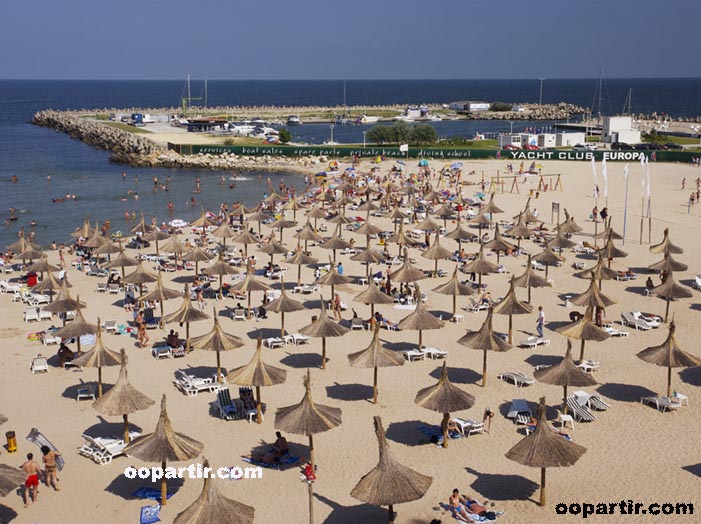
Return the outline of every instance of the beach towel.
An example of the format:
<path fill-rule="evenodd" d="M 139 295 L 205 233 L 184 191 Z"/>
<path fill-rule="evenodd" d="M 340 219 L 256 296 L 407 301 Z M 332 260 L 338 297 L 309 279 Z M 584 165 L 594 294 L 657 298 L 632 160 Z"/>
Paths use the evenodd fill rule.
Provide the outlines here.
<path fill-rule="evenodd" d="M 440 445 L 443 443 L 443 434 L 440 426 L 434 426 L 422 425 L 417 427 L 418 431 L 425 435 L 433 443 Z M 460 433 L 456 431 L 449 431 L 449 439 L 458 439 L 462 437 Z"/>
<path fill-rule="evenodd" d="M 471 513 L 465 508 L 468 516 L 475 522 L 491 522 L 495 521 L 497 516 L 504 514 L 504 512 L 498 512 L 486 511 L 487 515 L 483 516 Z M 451 511 L 449 505 L 446 503 L 440 503 L 441 508 L 449 512 Z M 454 518 L 459 521 L 463 522 L 455 516 Z"/>
<path fill-rule="evenodd" d="M 132 496 L 136 498 L 155 500 L 161 500 L 161 493 L 160 489 L 158 489 L 147 487 L 141 487 L 132 493 Z M 166 499 L 169 500 L 175 493 L 168 491 L 166 495 Z"/>
<path fill-rule="evenodd" d="M 33 443 L 38 447 L 47 446 L 50 450 L 54 451 L 58 451 L 56 447 L 36 428 L 32 428 L 29 434 L 26 438 L 29 441 Z M 61 472 L 65 464 L 65 460 L 61 454 L 60 456 L 56 457 L 56 463 L 58 471 Z"/>
<path fill-rule="evenodd" d="M 286 466 L 292 465 L 298 462 L 301 459 L 298 457 L 287 454 L 289 455 L 282 456 L 279 463 L 273 464 L 268 464 L 258 460 L 248 457 L 243 456 L 241 457 L 243 461 L 254 465 L 269 469 L 278 469 L 282 470 Z"/>
<path fill-rule="evenodd" d="M 161 506 L 159 505 L 152 506 L 145 506 L 141 507 L 140 518 L 140 524 L 151 524 L 160 521 L 159 514 Z"/>

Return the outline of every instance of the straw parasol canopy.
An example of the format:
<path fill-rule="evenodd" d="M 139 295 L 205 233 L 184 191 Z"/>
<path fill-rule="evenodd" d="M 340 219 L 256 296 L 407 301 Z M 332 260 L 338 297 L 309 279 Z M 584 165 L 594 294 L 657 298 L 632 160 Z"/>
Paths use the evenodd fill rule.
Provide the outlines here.
<path fill-rule="evenodd" d="M 315 203 L 307 213 L 308 221 L 310 217 L 315 219 L 315 227 L 316 227 L 318 219 L 321 218 L 325 218 L 327 213 L 326 212 L 326 211 L 320 208 L 319 208 Z"/>
<path fill-rule="evenodd" d="M 439 218 L 444 219 L 444 227 L 446 226 L 447 220 L 457 215 L 457 211 L 453 210 L 447 203 L 448 202 L 444 201 L 439 209 L 435 211 L 435 215 Z"/>
<path fill-rule="evenodd" d="M 398 222 L 403 223 L 404 219 L 409 218 L 409 215 L 403 212 L 399 208 L 396 204 L 391 211 L 388 216 L 395 224 L 395 232 L 396 230 L 396 223 Z"/>
<path fill-rule="evenodd" d="M 279 242 L 282 243 L 283 229 L 291 228 L 296 226 L 297 222 L 284 219 L 285 218 L 281 218 L 268 225 L 274 229 L 279 229 L 280 235 Z"/>
<path fill-rule="evenodd" d="M 683 248 L 673 244 L 669 238 L 669 228 L 664 228 L 664 234 L 663 239 L 660 243 L 650 246 L 649 249 L 650 252 L 658 254 L 666 252 L 677 254 L 681 254 L 684 252 Z"/>
<path fill-rule="evenodd" d="M 318 259 L 305 254 L 300 245 L 298 240 L 297 248 L 294 253 L 290 256 L 284 259 L 283 262 L 289 264 L 296 265 L 298 266 L 297 279 L 297 285 L 301 285 L 301 267 L 304 265 L 308 265 L 317 263 Z"/>
<path fill-rule="evenodd" d="M 271 219 L 271 216 L 267 213 L 259 208 L 257 211 L 251 214 L 246 219 L 251 222 L 258 222 L 258 234 L 261 235 L 261 223 Z"/>
<path fill-rule="evenodd" d="M 421 254 L 422 257 L 431 260 L 435 261 L 434 275 L 437 276 L 438 274 L 438 261 L 447 259 L 452 255 L 451 251 L 443 247 L 440 243 L 440 238 L 438 233 L 436 233 L 434 242 L 424 251 Z"/>
<path fill-rule="evenodd" d="M 170 299 L 177 298 L 182 296 L 182 292 L 168 288 L 163 286 L 160 271 L 157 276 L 157 280 L 155 288 L 151 291 L 140 297 L 140 301 L 145 302 L 155 301 L 159 303 L 160 311 L 160 322 L 162 328 L 164 326 L 163 321 L 164 313 L 163 302 Z"/>
<path fill-rule="evenodd" d="M 569 234 L 573 234 L 581 232 L 583 229 L 575 222 L 574 217 L 570 216 L 566 208 L 564 209 L 565 217 L 565 221 L 561 224 L 558 225 L 558 227 L 562 233 Z"/>
<path fill-rule="evenodd" d="M 552 385 L 563 386 L 563 413 L 567 415 L 568 407 L 566 402 L 567 396 L 567 390 L 569 386 L 578 387 L 584 387 L 593 386 L 597 384 L 595 379 L 576 365 L 572 358 L 572 344 L 568 338 L 566 353 L 559 363 L 534 371 L 534 377 L 541 382 Z"/>
<path fill-rule="evenodd" d="M 395 518 L 393 509 L 394 505 L 420 499 L 425 495 L 432 483 L 432 477 L 423 475 L 397 462 L 389 448 L 380 416 L 375 416 L 373 420 L 379 448 L 379 461 L 375 468 L 362 477 L 350 493 L 352 497 L 369 504 L 376 506 L 388 506 L 388 522 L 394 522 Z"/>
<path fill-rule="evenodd" d="M 174 233 L 169 239 L 162 247 L 161 245 L 161 250 L 167 253 L 172 253 L 175 257 L 176 263 L 183 254 L 187 252 L 187 248 L 180 240 L 178 235 Z"/>
<path fill-rule="evenodd" d="M 137 265 L 138 261 L 128 256 L 123 248 L 120 247 L 119 255 L 112 260 L 102 265 L 103 269 L 121 268 L 122 275 L 123 279 L 125 275 L 124 267 L 132 267 Z"/>
<path fill-rule="evenodd" d="M 677 343 L 675 336 L 676 327 L 673 320 L 669 326 L 669 332 L 665 341 L 660 345 L 647 348 L 636 355 L 646 362 L 659 366 L 668 368 L 667 381 L 667 397 L 671 396 L 671 378 L 672 368 L 701 366 L 701 359 L 698 358 L 682 350 Z"/>
<path fill-rule="evenodd" d="M 37 261 L 23 269 L 24 272 L 29 273 L 29 272 L 42 273 L 52 271 L 57 272 L 61 270 L 57 267 L 48 263 L 48 260 L 46 256 L 43 256 Z"/>
<path fill-rule="evenodd" d="M 0 465 L 0 496 L 4 497 L 11 493 L 15 492 L 20 486 L 24 485 L 27 476 L 25 472 L 20 469 L 4 464 Z"/>
<path fill-rule="evenodd" d="M 302 209 L 302 207 L 297 200 L 295 196 L 292 196 L 285 205 L 284 208 L 287 210 L 292 210 L 293 212 L 293 221 L 296 221 L 296 211 L 300 209 Z"/>
<path fill-rule="evenodd" d="M 91 237 L 95 230 L 91 227 L 89 214 L 85 219 L 83 225 L 77 228 L 71 233 L 71 237 L 75 238 L 79 238 L 81 237 L 85 239 Z"/>
<path fill-rule="evenodd" d="M 601 280 L 613 280 L 618 274 L 618 272 L 607 267 L 604 258 L 599 257 L 597 262 L 593 267 L 574 273 L 574 277 L 589 279 L 594 279 L 599 280 L 599 288 L 601 288 Z"/>
<path fill-rule="evenodd" d="M 520 243 L 522 239 L 526 239 L 531 237 L 535 233 L 526 226 L 527 222 L 522 213 L 517 216 L 518 218 L 517 223 L 506 231 L 505 234 L 517 239 L 517 250 L 520 250 Z"/>
<path fill-rule="evenodd" d="M 593 306 L 603 308 L 610 306 L 616 303 L 615 301 L 602 293 L 596 285 L 596 280 L 592 277 L 590 284 L 587 290 L 583 293 L 574 296 L 569 300 L 576 305 L 583 306 Z"/>
<path fill-rule="evenodd" d="M 441 375 L 436 385 L 419 390 L 415 399 L 416 404 L 427 409 L 444 414 L 441 425 L 443 432 L 443 443 L 442 445 L 445 449 L 448 445 L 448 423 L 450 419 L 450 413 L 469 409 L 475 404 L 475 397 L 459 388 L 451 383 L 448 377 L 446 361 L 442 365 Z"/>
<path fill-rule="evenodd" d="M 412 238 L 407 235 L 404 231 L 404 226 L 402 222 L 400 225 L 399 230 L 392 236 L 385 241 L 388 242 L 398 244 L 400 252 L 403 246 L 414 246 L 418 243 Z"/>
<path fill-rule="evenodd" d="M 163 322 L 167 324 L 176 322 L 181 324 L 186 323 L 186 351 L 189 352 L 191 345 L 189 330 L 190 322 L 200 321 L 210 318 L 207 314 L 192 306 L 191 301 L 189 288 L 186 284 L 185 287 L 183 301 L 179 309 L 165 317 Z"/>
<path fill-rule="evenodd" d="M 102 246 L 109 241 L 108 239 L 102 236 L 99 228 L 96 222 L 96 226 L 94 230 L 92 235 L 83 243 L 83 246 L 93 249 L 98 248 Z"/>
<path fill-rule="evenodd" d="M 555 331 L 567 337 L 581 340 L 580 356 L 578 357 L 581 363 L 584 359 L 584 349 L 586 341 L 602 341 L 611 337 L 608 333 L 593 322 L 593 305 L 589 304 L 582 318 L 575 322 L 567 324 L 556 329 Z"/>
<path fill-rule="evenodd" d="M 466 273 L 475 273 L 479 275 L 478 283 L 481 288 L 482 280 L 482 275 L 496 272 L 498 269 L 498 265 L 488 261 L 484 253 L 484 244 L 480 242 L 480 249 L 476 258 L 463 266 L 463 271 Z"/>
<path fill-rule="evenodd" d="M 156 250 L 156 254 L 160 256 L 159 244 L 157 243 L 161 240 L 165 240 L 171 238 L 171 235 L 163 231 L 158 228 L 154 228 L 150 233 L 146 234 L 143 238 L 148 241 L 155 243 Z"/>
<path fill-rule="evenodd" d="M 416 225 L 415 228 L 422 231 L 431 232 L 435 231 L 440 229 L 440 225 L 432 220 L 430 216 L 427 214 L 423 221 Z"/>
<path fill-rule="evenodd" d="M 331 294 L 333 299 L 335 292 L 335 285 L 340 285 L 347 284 L 353 281 L 349 276 L 339 274 L 335 266 L 329 258 L 330 268 L 328 272 L 317 279 L 316 283 L 320 285 L 331 285 Z"/>
<path fill-rule="evenodd" d="M 101 246 L 93 250 L 93 254 L 104 254 L 108 255 L 108 259 L 111 254 L 120 253 L 122 249 L 120 245 L 115 244 L 109 240 L 106 240 Z"/>
<path fill-rule="evenodd" d="M 482 387 L 485 387 L 487 382 L 487 351 L 503 352 L 508 351 L 512 346 L 499 336 L 494 333 L 493 326 L 493 310 L 490 308 L 487 313 L 487 317 L 479 330 L 475 331 L 468 330 L 466 334 L 456 342 L 462 345 L 469 348 L 483 351 L 483 368 Z"/>
<path fill-rule="evenodd" d="M 98 368 L 98 398 L 102 397 L 102 366 L 113 366 L 120 365 L 121 361 L 120 355 L 106 347 L 101 339 L 102 333 L 100 319 L 98 318 L 96 337 L 96 342 L 92 349 L 81 355 L 75 358 L 72 362 L 75 366 L 82 367 Z"/>
<path fill-rule="evenodd" d="M 262 424 L 262 407 L 260 389 L 262 387 L 267 387 L 281 384 L 285 382 L 287 377 L 287 370 L 266 364 L 262 361 L 262 341 L 260 335 L 257 340 L 256 352 L 249 363 L 241 367 L 235 369 L 229 372 L 227 377 L 228 381 L 241 385 L 255 387 L 256 393 L 257 424 Z"/>
<path fill-rule="evenodd" d="M 378 395 L 378 367 L 403 366 L 405 360 L 400 354 L 388 350 L 382 346 L 379 337 L 379 323 L 375 323 L 373 338 L 369 346 L 365 349 L 348 355 L 350 365 L 354 367 L 365 368 L 373 368 L 374 372 L 373 377 L 373 403 L 377 405 Z"/>
<path fill-rule="evenodd" d="M 156 282 L 158 279 L 157 275 L 150 272 L 145 269 L 141 260 L 139 260 L 134 271 L 122 279 L 123 283 L 137 284 L 139 287 L 140 296 L 143 294 L 143 284 L 148 283 Z"/>
<path fill-rule="evenodd" d="M 529 196 L 523 211 L 518 215 L 513 217 L 515 220 L 518 216 L 522 216 L 523 221 L 526 223 L 535 223 L 539 221 L 539 218 L 530 211 L 530 205 L 531 197 Z"/>
<path fill-rule="evenodd" d="M 349 217 L 342 213 L 339 213 L 327 222 L 335 224 L 338 226 L 350 224 L 355 222 L 355 220 Z M 342 204 L 341 203 L 345 206 L 346 201 L 344 200 L 338 204 Z"/>
<path fill-rule="evenodd" d="M 174 431 L 166 410 L 166 395 L 162 394 L 161 409 L 159 419 L 153 433 L 142 436 L 131 442 L 124 450 L 124 454 L 146 462 L 160 463 L 165 472 L 167 462 L 178 462 L 191 460 L 200 455 L 204 447 L 202 443 L 180 433 Z M 165 475 L 161 482 L 161 505 L 165 505 L 167 501 L 167 488 Z"/>
<path fill-rule="evenodd" d="M 375 304 L 388 304 L 393 303 L 393 298 L 381 291 L 381 289 L 371 279 L 366 290 L 357 295 L 352 300 L 358 302 L 365 304 L 369 304 L 371 307 L 371 317 L 374 317 L 374 308 Z"/>
<path fill-rule="evenodd" d="M 520 275 L 514 277 L 514 283 L 516 287 L 528 288 L 528 297 L 527 302 L 531 303 L 531 287 L 547 287 L 550 285 L 546 279 L 536 274 L 531 264 L 532 258 L 529 254 L 525 271 Z"/>
<path fill-rule="evenodd" d="M 341 249 L 346 249 L 352 247 L 351 243 L 347 241 L 340 238 L 340 223 L 339 225 L 334 233 L 331 237 L 320 244 L 319 245 L 320 248 L 325 249 L 332 250 L 333 254 L 333 262 L 336 263 L 336 250 Z"/>
<path fill-rule="evenodd" d="M 284 279 L 281 279 L 281 296 L 270 302 L 264 306 L 267 311 L 269 311 L 281 314 L 281 337 L 285 337 L 285 313 L 300 311 L 306 309 L 303 303 L 289 297 L 286 292 L 284 283 Z"/>
<path fill-rule="evenodd" d="M 43 256 L 43 250 L 36 248 L 29 243 L 27 248 L 14 256 L 13 259 L 22 261 L 29 260 L 41 259 Z"/>
<path fill-rule="evenodd" d="M 685 271 L 688 269 L 688 265 L 677 261 L 672 257 L 671 253 L 667 250 L 665 250 L 664 258 L 660 261 L 649 266 L 648 267 L 649 270 L 664 272 L 677 271 Z"/>
<path fill-rule="evenodd" d="M 191 348 L 216 352 L 217 364 L 217 380 L 220 384 L 222 380 L 220 354 L 223 351 L 227 351 L 239 348 L 243 346 L 244 342 L 238 337 L 224 332 L 220 324 L 215 307 L 213 311 L 214 324 L 212 330 L 208 333 L 204 335 L 196 337 L 191 340 Z"/>
<path fill-rule="evenodd" d="M 652 289 L 652 292 L 658 296 L 665 298 L 666 302 L 665 315 L 664 321 L 667 322 L 670 301 L 682 298 L 689 298 L 693 295 L 687 288 L 680 285 L 675 282 L 672 271 L 669 271 L 666 275 L 664 283 Z"/>
<path fill-rule="evenodd" d="M 86 321 L 82 313 L 81 309 L 77 309 L 75 319 L 71 322 L 54 333 L 54 335 L 64 340 L 75 338 L 77 342 L 77 351 L 79 356 L 81 354 L 80 337 L 84 335 L 95 334 L 98 328 L 97 324 L 91 324 Z"/>
<path fill-rule="evenodd" d="M 603 239 L 607 239 L 609 235 L 615 240 L 622 240 L 623 236 L 614 231 L 609 224 L 604 230 L 593 236 L 596 240 Z M 610 218 L 608 223 L 610 224 Z"/>
<path fill-rule="evenodd" d="M 248 229 L 244 228 L 242 232 L 231 241 L 237 244 L 244 244 L 244 253 L 247 258 L 248 255 L 248 244 L 258 244 L 258 239 L 255 235 L 251 234 Z"/>
<path fill-rule="evenodd" d="M 446 234 L 445 237 L 453 240 L 457 241 L 458 245 L 458 249 L 460 249 L 461 243 L 464 241 L 471 241 L 478 236 L 462 227 L 462 222 L 458 222 L 455 229 Z"/>
<path fill-rule="evenodd" d="M 226 238 L 235 238 L 239 234 L 232 230 L 227 221 L 225 221 L 210 233 L 216 238 L 219 238 L 223 240 L 224 246 L 226 246 Z"/>
<path fill-rule="evenodd" d="M 251 291 L 266 291 L 271 289 L 269 286 L 255 278 L 255 274 L 252 266 L 248 265 L 245 279 L 231 287 L 231 290 L 241 293 L 247 293 L 247 305 L 249 317 L 251 313 Z"/>
<path fill-rule="evenodd" d="M 466 285 L 459 282 L 457 272 L 457 267 L 456 267 L 449 281 L 434 288 L 433 291 L 445 295 L 452 295 L 453 299 L 453 309 L 452 313 L 454 317 L 456 313 L 456 306 L 457 296 L 466 296 L 474 294 L 475 291 L 471 285 Z"/>
<path fill-rule="evenodd" d="M 371 235 L 378 234 L 384 230 L 382 228 L 370 222 L 369 218 L 369 214 L 368 212 L 365 222 L 354 232 L 360 235 L 365 235 L 367 238 Z"/>
<path fill-rule="evenodd" d="M 547 280 L 548 274 L 548 270 L 550 265 L 555 265 L 559 263 L 564 263 L 565 258 L 560 255 L 553 250 L 551 244 L 546 244 L 545 249 L 541 252 L 533 256 L 531 260 L 541 263 L 545 265 L 545 277 Z"/>
<path fill-rule="evenodd" d="M 314 471 L 315 461 L 313 439 L 313 435 L 330 430 L 342 424 L 341 409 L 333 407 L 317 404 L 312 399 L 310 371 L 308 369 L 304 380 L 305 394 L 301 402 L 295 405 L 279 408 L 276 413 L 274 427 L 279 430 L 299 435 L 305 435 L 309 438 L 310 460 L 311 470 Z M 313 524 L 313 483 L 307 481 L 309 501 L 309 523 Z"/>
<path fill-rule="evenodd" d="M 494 199 L 495 195 L 493 192 L 487 205 L 481 207 L 481 212 L 486 213 L 493 214 L 497 214 L 505 212 L 495 204 Z"/>
<path fill-rule="evenodd" d="M 361 262 L 366 264 L 366 277 L 369 277 L 370 269 L 370 264 L 377 264 L 385 262 L 386 258 L 383 253 L 381 253 L 374 249 L 367 247 L 366 249 L 362 249 L 356 254 L 349 258 L 353 261 Z"/>
<path fill-rule="evenodd" d="M 254 520 L 255 508 L 223 496 L 211 478 L 205 475 L 203 488 L 199 497 L 189 506 L 175 517 L 173 524 L 252 524 Z M 204 468 L 209 468 L 209 461 L 204 458 Z"/>
<path fill-rule="evenodd" d="M 322 369 L 326 369 L 326 338 L 335 337 L 339 337 L 345 335 L 350 329 L 334 321 L 328 317 L 326 309 L 326 304 L 322 296 L 320 296 L 321 309 L 319 317 L 310 324 L 301 328 L 299 333 L 312 337 L 322 339 Z"/>
<path fill-rule="evenodd" d="M 270 263 L 272 266 L 273 260 L 273 256 L 276 254 L 287 254 L 289 250 L 285 246 L 278 242 L 275 238 L 271 238 L 269 242 L 263 247 L 259 251 L 266 254 L 270 255 Z"/>
<path fill-rule="evenodd" d="M 31 290 L 36 293 L 49 291 L 50 297 L 50 301 L 53 302 L 53 291 L 62 289 L 64 286 L 71 289 L 72 285 L 67 280 L 66 275 L 60 282 L 56 277 L 52 271 L 48 270 L 45 277 L 37 284 Z"/>
<path fill-rule="evenodd" d="M 16 252 L 20 253 L 29 249 L 32 249 L 40 251 L 41 247 L 37 245 L 30 242 L 24 235 L 23 228 L 19 233 L 19 239 L 15 242 L 6 246 L 6 250 L 9 252 Z"/>
<path fill-rule="evenodd" d="M 540 400 L 537 415 L 537 423 L 535 431 L 520 441 L 505 454 L 506 458 L 523 465 L 531 467 L 541 468 L 540 497 L 539 504 L 542 508 L 546 503 L 546 469 L 554 467 L 566 467 L 574 465 L 586 451 L 584 447 L 567 440 L 550 429 L 546 420 L 546 414 L 545 397 Z"/>
<path fill-rule="evenodd" d="M 423 330 L 427 330 L 438 329 L 444 326 L 445 322 L 435 316 L 427 310 L 421 299 L 421 293 L 419 285 L 415 285 L 417 299 L 415 310 L 410 314 L 398 322 L 398 328 L 402 330 L 418 330 L 419 334 L 418 348 L 422 350 L 422 334 Z"/>
<path fill-rule="evenodd" d="M 508 340 L 509 344 L 513 344 L 513 339 L 512 335 L 513 331 L 512 318 L 513 314 L 527 314 L 532 312 L 532 306 L 523 302 L 519 301 L 516 295 L 514 278 L 512 277 L 509 290 L 506 296 L 493 307 L 494 313 L 508 315 L 509 319 Z"/>
<path fill-rule="evenodd" d="M 296 233 L 295 233 L 294 237 L 305 241 L 305 242 L 310 241 L 322 242 L 324 240 L 322 236 L 312 227 L 308 218 L 306 222 L 302 228 Z"/>
<path fill-rule="evenodd" d="M 424 279 L 426 276 L 423 271 L 413 266 L 413 265 L 410 261 L 408 254 L 408 250 L 404 247 L 404 260 L 402 266 L 394 272 L 389 273 L 390 280 L 402 283 L 409 283 Z"/>
<path fill-rule="evenodd" d="M 199 273 L 198 265 L 199 261 L 211 261 L 214 257 L 201 248 L 195 244 L 182 258 L 183 261 L 195 262 L 195 275 L 198 275 Z"/>
<path fill-rule="evenodd" d="M 365 202 L 358 206 L 357 209 L 359 211 L 371 211 L 378 210 L 379 206 L 374 203 L 369 199 L 369 195 L 366 195 L 366 199 Z"/>
<path fill-rule="evenodd" d="M 65 278 L 62 282 L 57 298 L 51 303 L 41 308 L 45 311 L 58 314 L 65 313 L 86 307 L 85 303 L 71 297 Z M 64 315 L 64 325 L 66 320 Z"/>
<path fill-rule="evenodd" d="M 556 232 L 556 236 L 547 242 L 547 243 L 552 249 L 556 248 L 560 250 L 571 248 L 577 244 L 566 237 L 566 234 L 561 231 L 558 224 Z"/>
<path fill-rule="evenodd" d="M 224 260 L 222 251 L 220 251 L 216 262 L 203 270 L 203 274 L 210 276 L 219 276 L 219 295 L 220 301 L 223 297 L 223 276 L 237 274 L 239 273 L 238 269 L 231 266 Z"/>
<path fill-rule="evenodd" d="M 208 217 L 204 209 L 202 209 L 199 217 L 190 224 L 193 228 L 202 228 L 202 233 L 205 234 L 206 227 L 215 226 L 216 222 Z"/>
<path fill-rule="evenodd" d="M 124 432 L 123 439 L 127 444 L 130 441 L 128 415 L 137 411 L 145 410 L 156 402 L 136 389 L 129 382 L 126 366 L 127 362 L 126 351 L 122 348 L 120 351 L 120 371 L 118 379 L 112 388 L 106 393 L 93 402 L 93 408 L 99 413 L 106 416 L 122 416 L 124 423 Z"/>
<path fill-rule="evenodd" d="M 613 258 L 622 258 L 628 256 L 628 253 L 621 250 L 614 246 L 613 239 L 611 232 L 609 232 L 608 238 L 606 243 L 603 248 L 597 251 L 602 258 L 607 258 L 609 267 Z"/>

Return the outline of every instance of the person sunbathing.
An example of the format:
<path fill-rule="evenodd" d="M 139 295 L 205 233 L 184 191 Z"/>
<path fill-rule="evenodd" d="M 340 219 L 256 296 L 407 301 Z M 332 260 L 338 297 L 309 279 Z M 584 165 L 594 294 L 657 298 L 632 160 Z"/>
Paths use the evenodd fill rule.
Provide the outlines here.
<path fill-rule="evenodd" d="M 459 521 L 471 523 L 474 522 L 469 516 L 463 504 L 465 499 L 459 494 L 459 490 L 457 488 L 453 490 L 452 494 L 449 498 L 448 507 L 453 517 Z"/>
<path fill-rule="evenodd" d="M 166 344 L 171 348 L 179 348 L 182 344 L 181 340 L 179 338 L 179 334 L 174 332 L 175 331 L 171 329 L 169 334 L 166 338 Z"/>
<path fill-rule="evenodd" d="M 74 358 L 74 353 L 66 346 L 64 342 L 61 342 L 60 346 L 57 352 L 57 356 L 59 359 L 59 367 L 64 367 L 65 364 L 72 361 Z"/>

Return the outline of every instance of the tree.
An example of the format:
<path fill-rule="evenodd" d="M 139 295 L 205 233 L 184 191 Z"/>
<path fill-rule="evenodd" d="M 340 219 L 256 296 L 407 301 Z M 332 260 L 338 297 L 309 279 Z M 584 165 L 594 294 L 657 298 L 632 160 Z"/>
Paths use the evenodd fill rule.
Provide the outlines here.
<path fill-rule="evenodd" d="M 281 128 L 278 135 L 280 142 L 284 144 L 288 143 L 292 140 L 292 136 L 291 132 L 287 129 L 285 128 Z"/>
<path fill-rule="evenodd" d="M 409 125 L 405 122 L 400 122 L 402 121 L 396 123 L 390 127 L 390 140 L 392 143 L 401 144 L 409 143 L 410 141 L 412 131 Z"/>
<path fill-rule="evenodd" d="M 490 111 L 497 112 L 502 112 L 511 111 L 512 109 L 512 104 L 501 102 L 493 102 L 490 106 Z"/>
<path fill-rule="evenodd" d="M 425 145 L 429 145 L 434 143 L 438 140 L 438 135 L 434 127 L 430 125 L 426 124 L 419 124 L 414 127 L 411 132 L 411 136 L 410 141 L 412 144 Z"/>
<path fill-rule="evenodd" d="M 372 127 L 368 132 L 366 136 L 369 141 L 379 144 L 383 144 L 387 142 L 391 142 L 390 133 L 390 126 L 380 125 Z"/>

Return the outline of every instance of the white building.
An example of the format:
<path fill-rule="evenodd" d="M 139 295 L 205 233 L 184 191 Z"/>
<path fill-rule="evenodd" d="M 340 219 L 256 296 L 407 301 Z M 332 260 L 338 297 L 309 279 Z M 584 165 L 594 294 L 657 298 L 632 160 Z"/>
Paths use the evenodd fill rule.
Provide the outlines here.
<path fill-rule="evenodd" d="M 537 144 L 539 148 L 549 148 L 556 147 L 556 135 L 552 133 L 544 133 L 537 136 Z"/>
<path fill-rule="evenodd" d="M 574 132 L 572 133 L 558 133 L 556 136 L 556 147 L 569 147 L 573 146 L 577 144 L 584 144 L 586 140 L 585 133 L 581 132 Z"/>
<path fill-rule="evenodd" d="M 613 143 L 618 142 L 630 144 L 636 144 L 641 142 L 641 131 L 632 128 L 632 116 L 617 116 L 615 117 L 604 117 L 604 121 L 602 131 L 602 141 L 606 143 Z"/>

